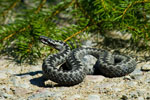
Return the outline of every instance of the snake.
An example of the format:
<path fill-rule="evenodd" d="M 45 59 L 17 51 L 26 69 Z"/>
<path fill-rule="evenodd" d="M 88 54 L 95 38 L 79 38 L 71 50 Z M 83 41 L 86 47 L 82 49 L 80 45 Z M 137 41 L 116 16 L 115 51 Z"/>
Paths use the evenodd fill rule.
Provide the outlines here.
<path fill-rule="evenodd" d="M 136 69 L 136 64 L 137 64 L 134 58 L 130 56 L 112 53 L 106 50 L 95 48 L 89 48 L 91 47 L 85 48 L 81 47 L 71 50 L 70 46 L 67 43 L 60 40 L 54 40 L 45 36 L 39 36 L 39 40 L 44 44 L 52 47 L 59 51 L 58 52 L 53 54 L 48 55 L 43 61 L 42 67 L 43 77 L 45 79 L 50 80 L 58 84 L 67 86 L 76 85 L 82 82 L 86 76 L 86 75 L 90 74 L 94 74 L 94 72 L 97 72 L 107 77 L 119 77 L 127 75 L 134 71 L 135 67 Z M 94 64 L 92 68 L 88 68 L 82 61 L 83 57 L 87 55 L 91 55 L 95 57 L 97 59 L 95 64 Z"/>

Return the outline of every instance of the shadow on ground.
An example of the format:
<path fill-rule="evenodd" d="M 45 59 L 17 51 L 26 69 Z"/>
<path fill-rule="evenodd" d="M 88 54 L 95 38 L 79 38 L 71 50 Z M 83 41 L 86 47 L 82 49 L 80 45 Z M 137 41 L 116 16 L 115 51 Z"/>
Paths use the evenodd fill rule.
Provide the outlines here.
<path fill-rule="evenodd" d="M 30 80 L 30 83 L 33 85 L 35 85 L 39 87 L 45 87 L 44 83 L 45 79 L 44 81 L 43 77 L 37 77 L 39 78 L 34 78 Z M 23 73 L 19 74 L 15 74 L 15 76 L 20 76 L 29 75 L 34 76 L 38 74 L 42 74 L 42 71 L 35 71 L 33 72 Z"/>
<path fill-rule="evenodd" d="M 30 80 L 30 83 L 33 85 L 40 87 L 50 88 L 55 87 L 60 87 L 63 85 L 55 84 L 49 84 L 45 85 L 45 81 L 47 81 L 47 79 L 44 79 L 41 75 L 41 77 L 34 78 Z M 17 74 L 14 75 L 16 76 L 20 76 L 29 75 L 34 76 L 38 74 L 42 74 L 42 71 L 34 71 L 36 72 L 32 72 Z"/>
<path fill-rule="evenodd" d="M 39 78 L 34 78 L 30 80 L 30 83 L 33 85 L 35 85 L 39 87 L 46 87 L 44 83 L 46 81 L 42 78 L 44 77 L 37 77 Z"/>
<path fill-rule="evenodd" d="M 20 76 L 29 75 L 33 76 L 38 74 L 42 74 L 42 71 L 34 71 L 36 72 L 31 72 L 18 74 L 15 74 L 15 76 Z"/>
<path fill-rule="evenodd" d="M 42 77 L 37 77 L 39 78 L 34 78 L 30 80 L 30 83 L 33 85 L 35 85 L 39 87 L 51 88 L 56 87 L 67 87 L 69 86 L 64 86 L 57 84 L 50 84 L 50 83 L 45 85 L 45 81 L 48 81 Z"/>

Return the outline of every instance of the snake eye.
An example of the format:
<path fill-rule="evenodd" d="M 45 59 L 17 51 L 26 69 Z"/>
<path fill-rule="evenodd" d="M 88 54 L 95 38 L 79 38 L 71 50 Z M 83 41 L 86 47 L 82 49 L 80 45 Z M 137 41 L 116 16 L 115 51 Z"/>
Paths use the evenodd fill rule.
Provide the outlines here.
<path fill-rule="evenodd" d="M 48 38 L 44 36 L 40 36 L 39 39 L 42 43 L 47 44 Z"/>
<path fill-rule="evenodd" d="M 44 36 L 40 36 L 39 39 L 42 43 L 47 45 L 54 46 L 54 44 L 53 42 L 52 44 L 53 40 L 49 38 Z"/>

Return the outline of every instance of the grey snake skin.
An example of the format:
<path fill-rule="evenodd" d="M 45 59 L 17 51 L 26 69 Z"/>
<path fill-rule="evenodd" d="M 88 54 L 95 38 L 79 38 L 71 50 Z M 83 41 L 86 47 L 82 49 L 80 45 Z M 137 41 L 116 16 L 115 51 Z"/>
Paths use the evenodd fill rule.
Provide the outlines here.
<path fill-rule="evenodd" d="M 49 38 L 44 36 L 40 36 L 39 40 L 43 43 L 45 44 L 53 47 L 59 51 L 58 53 L 50 55 L 43 61 L 42 69 L 43 71 L 43 76 L 45 79 L 49 79 L 61 85 L 75 85 L 81 83 L 87 74 L 94 74 L 94 72 L 98 72 L 107 77 L 119 77 L 124 76 L 134 71 L 134 70 L 136 66 L 136 61 L 132 58 L 129 56 L 116 54 L 112 54 L 109 52 L 108 51 L 94 48 L 77 48 L 71 51 L 70 47 L 65 43 L 61 41 L 55 40 L 53 40 Z M 92 69 L 85 67 L 85 66 L 81 61 L 81 59 L 86 55 L 91 55 L 97 58 L 97 61 L 95 65 L 97 67 L 93 67 Z M 63 64 L 66 63 L 67 65 L 68 66 L 56 68 L 60 65 Z"/>

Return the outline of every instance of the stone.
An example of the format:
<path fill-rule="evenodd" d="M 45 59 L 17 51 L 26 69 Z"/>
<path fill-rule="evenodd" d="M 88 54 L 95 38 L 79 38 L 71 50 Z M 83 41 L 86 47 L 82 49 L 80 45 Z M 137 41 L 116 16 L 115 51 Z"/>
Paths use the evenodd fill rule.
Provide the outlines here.
<path fill-rule="evenodd" d="M 91 40 L 87 40 L 82 42 L 82 47 L 87 48 L 88 47 L 92 47 L 96 45 L 97 45 L 97 43 L 93 43 Z"/>
<path fill-rule="evenodd" d="M 68 100 L 77 100 L 81 98 L 82 97 L 78 94 L 76 94 L 68 98 L 66 99 Z"/>
<path fill-rule="evenodd" d="M 132 79 L 141 80 L 142 80 L 144 76 L 143 74 L 144 74 L 140 69 L 136 69 L 129 75 Z"/>
<path fill-rule="evenodd" d="M 147 83 L 150 83 L 150 78 L 148 78 L 144 81 Z"/>
<path fill-rule="evenodd" d="M 13 95 L 11 94 L 6 93 L 2 91 L 0 91 L 0 100 L 2 98 L 6 98 L 1 100 L 10 99 L 11 98 L 12 100 Z"/>
<path fill-rule="evenodd" d="M 85 55 L 82 60 L 82 62 L 88 66 L 92 66 L 93 68 L 93 66 L 96 62 L 97 59 L 93 56 L 91 55 Z"/>
<path fill-rule="evenodd" d="M 21 87 L 15 87 L 17 88 L 12 88 L 14 94 L 21 97 L 31 92 L 29 89 L 19 88 Z"/>
<path fill-rule="evenodd" d="M 150 64 L 146 64 L 142 66 L 141 69 L 143 71 L 150 71 Z"/>
<path fill-rule="evenodd" d="M 10 86 L 9 85 L 5 86 L 7 85 L 0 85 L 0 89 L 1 91 L 4 90 L 6 92 L 10 92 Z"/>
<path fill-rule="evenodd" d="M 143 75 L 143 73 L 140 69 L 136 69 L 130 74 L 128 75 L 133 76 L 138 76 Z"/>
<path fill-rule="evenodd" d="M 17 73 L 12 70 L 12 69 L 8 69 L 7 72 L 7 74 L 15 74 Z"/>
<path fill-rule="evenodd" d="M 128 100 L 128 97 L 126 95 L 122 95 L 121 100 Z"/>
<path fill-rule="evenodd" d="M 100 75 L 87 75 L 86 78 L 87 81 L 98 82 L 100 82 L 104 80 L 106 78 L 104 76 Z"/>
<path fill-rule="evenodd" d="M 146 100 L 150 100 L 150 96 L 148 96 L 147 95 Z"/>
<path fill-rule="evenodd" d="M 13 95 L 5 93 L 4 92 L 3 97 L 9 99 L 7 98 L 11 98 L 12 100 Z"/>
<path fill-rule="evenodd" d="M 20 77 L 18 76 L 13 76 L 9 79 L 11 83 L 15 86 L 19 86 L 21 84 L 19 83 Z"/>
<path fill-rule="evenodd" d="M 137 89 L 136 91 L 139 97 L 142 96 L 140 97 L 145 96 L 143 95 L 147 92 L 144 92 L 148 90 L 145 89 Z"/>
<path fill-rule="evenodd" d="M 142 97 L 138 97 L 137 100 L 144 100 L 144 98 Z"/>
<path fill-rule="evenodd" d="M 133 81 L 129 81 L 128 83 L 127 81 L 127 85 L 130 87 L 135 87 L 138 83 Z"/>
<path fill-rule="evenodd" d="M 106 82 L 108 83 L 104 83 L 98 86 L 100 89 L 107 89 L 105 88 L 109 89 L 113 89 L 111 88 L 117 85 L 116 83 L 112 83 Z"/>
<path fill-rule="evenodd" d="M 94 56 L 90 55 L 86 55 L 81 59 L 82 63 L 88 68 L 87 73 L 88 71 L 88 74 L 92 75 L 90 74 L 94 74 L 94 72 L 93 68 L 97 60 Z"/>
<path fill-rule="evenodd" d="M 26 83 L 19 84 L 18 87 L 20 87 L 24 88 L 29 89 L 30 87 L 29 83 L 25 82 Z"/>
<path fill-rule="evenodd" d="M 33 78 L 31 75 L 21 75 L 21 77 L 20 75 L 21 79 L 25 79 L 29 80 Z"/>
<path fill-rule="evenodd" d="M 122 32 L 117 30 L 112 30 L 114 31 L 108 31 L 106 35 L 109 37 L 113 38 L 117 38 L 120 39 L 120 38 L 124 40 L 129 40 L 132 36 L 133 35 L 126 32 Z"/>
<path fill-rule="evenodd" d="M 53 92 L 46 90 L 39 92 L 28 97 L 28 100 L 32 99 L 36 99 L 39 98 L 37 99 L 41 98 L 50 97 L 54 97 L 59 98 L 57 97 L 62 95 L 62 94 L 58 92 Z"/>
<path fill-rule="evenodd" d="M 96 94 L 91 94 L 88 96 L 88 100 L 100 100 L 100 96 Z"/>
<path fill-rule="evenodd" d="M 124 76 L 123 79 L 126 80 L 132 80 L 131 76 L 127 75 L 128 76 Z"/>
<path fill-rule="evenodd" d="M 6 79 L 7 78 L 7 74 L 5 72 L 1 71 L 0 72 L 0 79 Z"/>
<path fill-rule="evenodd" d="M 130 98 L 136 98 L 134 99 L 138 98 L 138 93 L 136 91 L 132 91 L 129 95 L 132 97 Z"/>
<path fill-rule="evenodd" d="M 123 89 L 119 88 L 114 88 L 112 89 L 116 92 L 119 92 Z"/>

